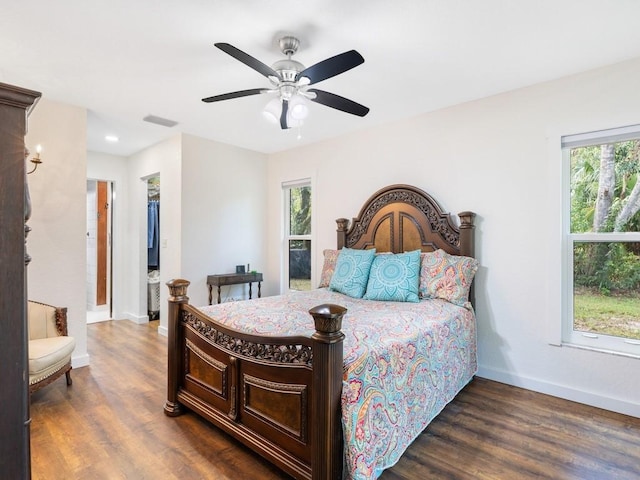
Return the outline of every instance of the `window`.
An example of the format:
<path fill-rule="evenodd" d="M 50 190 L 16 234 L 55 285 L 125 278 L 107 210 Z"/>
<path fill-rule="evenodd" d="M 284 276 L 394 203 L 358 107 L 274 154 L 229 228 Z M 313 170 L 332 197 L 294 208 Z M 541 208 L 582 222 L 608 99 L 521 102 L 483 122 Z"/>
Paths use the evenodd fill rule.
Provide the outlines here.
<path fill-rule="evenodd" d="M 311 188 L 309 180 L 284 185 L 285 223 L 285 278 L 287 288 L 293 290 L 311 290 L 311 253 L 312 239 L 311 234 L 312 220 Z"/>
<path fill-rule="evenodd" d="M 640 355 L 640 125 L 636 126 L 563 137 L 562 141 L 565 172 L 565 213 L 564 217 L 566 273 L 565 297 L 567 306 L 563 329 L 563 341 L 570 344 L 626 354 Z"/>

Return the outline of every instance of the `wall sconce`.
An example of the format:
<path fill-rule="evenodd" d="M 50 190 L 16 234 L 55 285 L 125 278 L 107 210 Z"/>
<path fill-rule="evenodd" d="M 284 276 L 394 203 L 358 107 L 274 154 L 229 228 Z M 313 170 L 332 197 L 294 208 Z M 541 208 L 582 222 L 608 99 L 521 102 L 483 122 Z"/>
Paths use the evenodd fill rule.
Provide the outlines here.
<path fill-rule="evenodd" d="M 37 169 L 38 165 L 42 163 L 42 161 L 40 158 L 40 154 L 42 150 L 42 146 L 38 144 L 36 147 L 36 153 L 30 160 L 30 162 L 34 164 L 34 168 L 26 173 L 29 174 L 33 173 Z"/>

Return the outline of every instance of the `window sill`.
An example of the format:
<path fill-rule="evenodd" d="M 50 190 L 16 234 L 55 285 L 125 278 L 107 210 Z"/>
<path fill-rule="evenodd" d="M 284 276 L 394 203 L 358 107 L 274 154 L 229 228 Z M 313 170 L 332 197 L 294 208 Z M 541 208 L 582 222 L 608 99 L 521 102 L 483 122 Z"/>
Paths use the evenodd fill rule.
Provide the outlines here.
<path fill-rule="evenodd" d="M 616 350 L 613 350 L 578 344 L 565 342 L 562 342 L 560 346 L 578 349 L 591 351 L 605 354 L 619 356 L 636 359 L 640 360 L 640 348 L 638 353 L 625 352 Z"/>

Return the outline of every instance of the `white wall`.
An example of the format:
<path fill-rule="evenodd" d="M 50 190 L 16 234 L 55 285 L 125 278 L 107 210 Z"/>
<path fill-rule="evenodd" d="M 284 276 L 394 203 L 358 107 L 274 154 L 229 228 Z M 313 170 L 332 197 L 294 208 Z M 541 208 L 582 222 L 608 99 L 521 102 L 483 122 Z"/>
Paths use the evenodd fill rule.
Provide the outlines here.
<path fill-rule="evenodd" d="M 66 306 L 68 310 L 68 333 L 76 338 L 76 346 L 72 359 L 73 366 L 77 367 L 89 364 L 86 337 L 86 114 L 85 109 L 53 102 L 43 98 L 30 116 L 26 145 L 34 153 L 36 144 L 41 144 L 43 148 L 41 156 L 43 162 L 34 173 L 28 176 L 33 211 L 29 225 L 32 229 L 27 241 L 27 251 L 33 258 L 28 269 L 28 284 L 29 298 L 58 306 Z"/>
<path fill-rule="evenodd" d="M 266 267 L 266 248 L 265 233 L 267 229 L 266 208 L 266 183 L 267 159 L 266 155 L 184 134 L 182 142 L 182 249 L 181 269 L 182 276 L 191 282 L 188 292 L 192 305 L 204 305 L 208 303 L 207 275 L 219 273 L 234 273 L 236 265 L 250 264 L 252 269 L 260 271 Z M 238 298 L 248 298 L 248 285 L 224 287 L 223 296 Z M 277 283 L 277 278 L 265 275 L 265 284 Z M 257 286 L 253 284 L 253 295 L 257 297 Z M 214 290 L 214 303 L 218 293 Z M 163 283 L 160 288 L 167 290 Z"/>
<path fill-rule="evenodd" d="M 266 228 L 265 208 L 266 192 L 266 155 L 186 135 L 178 135 L 134 155 L 128 159 L 129 211 L 129 227 L 127 231 L 127 275 L 123 283 L 130 294 L 126 303 L 125 317 L 139 323 L 147 321 L 146 235 L 147 229 L 147 193 L 145 179 L 156 174 L 160 174 L 160 333 L 166 334 L 167 322 L 167 281 L 174 278 L 185 278 L 191 282 L 189 293 L 191 304 L 204 306 L 208 301 L 207 274 L 232 272 L 236 264 L 251 263 L 256 269 L 265 264 L 266 245 L 263 239 Z M 246 295 L 242 285 L 234 288 L 232 295 L 239 297 Z"/>
<path fill-rule="evenodd" d="M 125 317 L 137 323 L 148 322 L 147 307 L 147 178 L 160 174 L 160 229 L 161 233 L 160 264 L 160 331 L 166 334 L 167 322 L 167 303 L 168 291 L 164 285 L 170 278 L 180 278 L 181 238 L 182 221 L 180 208 L 181 202 L 181 135 L 176 135 L 128 158 L 128 192 L 129 222 L 127 230 L 127 247 L 126 288 L 127 294 Z"/>
<path fill-rule="evenodd" d="M 128 159 L 123 157 L 88 151 L 87 156 L 87 178 L 102 181 L 109 181 L 113 183 L 114 198 L 111 206 L 113 210 L 112 237 L 113 246 L 112 267 L 113 280 L 112 285 L 112 318 L 117 319 L 126 318 L 124 312 L 129 310 L 125 306 L 128 299 L 128 282 L 127 271 L 129 243 L 127 234 L 130 208 L 129 202 L 128 173 Z"/>
<path fill-rule="evenodd" d="M 480 376 L 619 411 L 640 417 L 640 364 L 638 359 L 551 345 L 559 342 L 560 308 L 560 250 L 561 230 L 560 135 L 640 123 L 640 95 L 636 94 L 640 76 L 640 60 L 626 63 L 453 107 L 406 121 L 269 156 L 268 183 L 268 252 L 277 252 L 281 246 L 280 183 L 284 180 L 308 176 L 315 178 L 314 201 L 318 240 L 314 258 L 316 270 L 322 268 L 322 249 L 335 247 L 335 218 L 356 216 L 365 200 L 378 189 L 393 183 L 411 183 L 434 195 L 445 209 L 454 213 L 465 210 L 477 211 L 477 254 L 482 266 L 478 273 L 476 287 Z M 279 259 L 271 254 L 267 271 L 271 278 L 279 273 Z"/>

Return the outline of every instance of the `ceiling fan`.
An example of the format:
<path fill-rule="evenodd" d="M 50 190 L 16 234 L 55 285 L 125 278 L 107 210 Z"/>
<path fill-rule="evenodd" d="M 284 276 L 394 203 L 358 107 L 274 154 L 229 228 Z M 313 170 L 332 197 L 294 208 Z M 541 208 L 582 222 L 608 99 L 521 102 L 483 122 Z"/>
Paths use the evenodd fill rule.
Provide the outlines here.
<path fill-rule="evenodd" d="M 364 59 L 357 51 L 351 50 L 324 60 L 306 68 L 299 62 L 290 58 L 297 52 L 299 45 L 298 37 L 286 36 L 279 40 L 281 50 L 288 58 L 275 62 L 271 68 L 255 58 L 227 43 L 215 43 L 216 47 L 268 78 L 271 83 L 271 88 L 257 88 L 239 91 L 203 98 L 202 101 L 208 103 L 259 94 L 277 94 L 265 107 L 265 115 L 274 117 L 279 122 L 282 129 L 300 126 L 308 111 L 308 101 L 312 101 L 344 112 L 363 117 L 369 112 L 369 108 L 339 95 L 309 87 L 317 83 L 345 72 L 363 63 Z"/>

